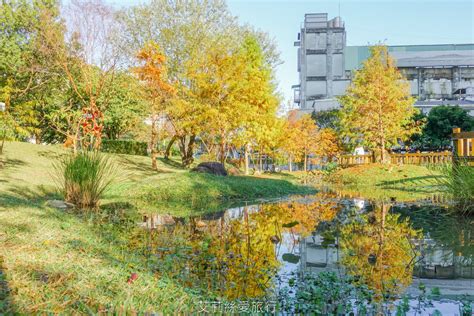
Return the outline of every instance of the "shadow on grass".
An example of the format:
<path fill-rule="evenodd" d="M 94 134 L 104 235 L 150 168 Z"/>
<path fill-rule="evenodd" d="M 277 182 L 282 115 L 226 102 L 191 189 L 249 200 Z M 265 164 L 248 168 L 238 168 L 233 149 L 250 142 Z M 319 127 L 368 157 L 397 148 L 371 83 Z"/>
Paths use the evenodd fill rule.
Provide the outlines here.
<path fill-rule="evenodd" d="M 383 181 L 379 184 L 376 186 L 380 186 L 384 187 L 387 186 L 391 186 L 399 184 L 410 184 L 418 182 L 431 181 L 429 182 L 435 183 L 435 180 L 439 178 L 440 176 L 429 175 L 427 176 L 422 176 L 409 178 L 396 180 L 388 181 Z"/>
<path fill-rule="evenodd" d="M 137 160 L 130 157 L 125 156 L 121 155 L 123 156 L 117 156 L 118 158 L 117 157 L 118 162 L 122 163 L 127 165 L 127 167 L 131 172 L 135 171 L 139 172 L 145 176 L 151 176 L 156 175 L 157 171 L 152 170 L 151 165 L 151 160 L 149 161 L 137 161 Z M 159 170 L 158 172 L 161 173 L 169 173 L 169 171 Z"/>
<path fill-rule="evenodd" d="M 9 287 L 8 281 L 6 279 L 6 274 L 5 269 L 3 264 L 3 260 L 4 260 L 2 256 L 0 256 L 0 315 L 16 315 L 15 310 L 12 304 L 11 295 L 11 291 Z"/>
<path fill-rule="evenodd" d="M 403 187 L 386 185 L 386 186 L 379 187 L 383 190 L 391 190 L 395 191 L 411 193 L 418 194 L 432 194 L 437 192 L 433 189 L 427 188 L 420 187 L 422 188 L 412 188 L 414 187 L 409 188 L 405 188 Z"/>
<path fill-rule="evenodd" d="M 436 199 L 439 193 L 436 188 L 422 187 L 423 186 L 418 187 L 386 186 L 367 186 L 359 185 L 361 186 L 354 185 L 350 186 L 346 185 L 347 186 L 330 186 L 329 189 L 347 198 L 360 198 L 378 201 L 404 201 L 404 202 Z"/>
<path fill-rule="evenodd" d="M 63 156 L 68 154 L 69 153 L 71 152 L 67 151 L 62 152 L 64 153 L 59 153 L 54 151 L 48 150 L 40 150 L 42 151 L 38 151 L 38 155 L 52 160 L 56 160 Z"/>
<path fill-rule="evenodd" d="M 161 157 L 156 159 L 165 165 L 169 166 L 175 169 L 179 169 L 182 170 L 184 169 L 181 163 L 176 161 L 172 159 L 166 159 Z"/>
<path fill-rule="evenodd" d="M 9 235 L 13 235 L 17 233 L 30 233 L 33 231 L 31 226 L 28 224 L 23 223 L 19 224 L 13 223 L 6 221 L 0 220 L 0 227 L 2 227 L 2 230 Z"/>
<path fill-rule="evenodd" d="M 3 161 L 3 168 L 5 169 L 16 168 L 21 167 L 27 165 L 27 164 L 25 161 L 17 159 L 5 159 L 7 160 Z"/>
<path fill-rule="evenodd" d="M 31 207 L 38 207 L 43 202 L 49 199 L 56 199 L 60 198 L 59 193 L 54 190 L 46 188 L 43 186 L 38 186 L 36 190 L 31 190 L 29 187 L 15 186 L 8 189 L 7 193 L 0 193 L 0 205 L 6 207 L 18 207 L 22 206 Z"/>

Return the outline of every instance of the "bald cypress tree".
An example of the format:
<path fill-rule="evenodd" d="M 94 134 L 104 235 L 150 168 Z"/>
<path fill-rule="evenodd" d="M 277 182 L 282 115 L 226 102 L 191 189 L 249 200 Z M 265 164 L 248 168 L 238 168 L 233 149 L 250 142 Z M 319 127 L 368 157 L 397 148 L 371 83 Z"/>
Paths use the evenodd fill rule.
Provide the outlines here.
<path fill-rule="evenodd" d="M 418 111 L 413 105 L 415 100 L 410 94 L 409 85 L 405 78 L 396 67 L 393 59 L 388 53 L 387 46 L 377 45 L 370 48 L 371 56 L 364 62 L 362 67 L 354 73 L 354 78 L 345 96 L 338 99 L 342 105 L 341 114 L 341 123 L 344 136 L 352 142 L 361 144 L 379 153 L 377 161 L 388 162 L 386 149 L 395 144 L 400 140 L 405 141 L 412 135 L 421 132 L 421 123 L 413 121 L 414 114 Z"/>

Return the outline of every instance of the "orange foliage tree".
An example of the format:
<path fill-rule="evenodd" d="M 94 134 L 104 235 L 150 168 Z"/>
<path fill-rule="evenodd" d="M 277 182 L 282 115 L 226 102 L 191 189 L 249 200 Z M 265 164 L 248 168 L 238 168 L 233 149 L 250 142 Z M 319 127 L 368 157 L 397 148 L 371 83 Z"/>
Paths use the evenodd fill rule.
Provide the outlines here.
<path fill-rule="evenodd" d="M 284 131 L 285 137 L 282 146 L 283 151 L 287 154 L 290 165 L 290 171 L 292 171 L 292 161 L 299 162 L 303 161 L 305 171 L 307 170 L 308 160 L 310 154 L 320 157 L 326 157 L 330 160 L 341 151 L 337 135 L 333 130 L 328 128 L 320 129 L 318 127 L 310 115 L 303 115 L 299 119 L 296 112 L 292 110 L 289 115 Z"/>
<path fill-rule="evenodd" d="M 150 104 L 150 110 L 151 130 L 150 143 L 152 158 L 152 167 L 155 171 L 157 169 L 157 165 L 156 161 L 158 153 L 156 147 L 158 140 L 158 129 L 157 124 L 160 119 L 164 119 L 164 113 L 166 109 L 166 105 L 175 93 L 175 88 L 167 81 L 165 62 L 166 58 L 161 52 L 160 46 L 153 42 L 148 42 L 137 54 L 137 59 L 143 64 L 140 66 L 135 68 L 135 72 L 141 81 L 143 81 L 145 85 L 144 89 L 146 98 Z"/>

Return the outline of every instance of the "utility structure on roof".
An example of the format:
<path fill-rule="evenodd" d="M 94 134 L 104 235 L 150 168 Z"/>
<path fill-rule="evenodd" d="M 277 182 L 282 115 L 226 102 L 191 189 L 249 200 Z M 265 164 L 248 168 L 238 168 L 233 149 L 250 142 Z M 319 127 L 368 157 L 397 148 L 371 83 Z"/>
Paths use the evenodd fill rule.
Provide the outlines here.
<path fill-rule="evenodd" d="M 343 95 L 351 81 L 353 71 L 359 68 L 364 60 L 369 57 L 369 46 L 346 46 L 346 31 L 345 24 L 339 16 L 328 21 L 328 13 L 312 13 L 306 15 L 297 40 L 293 43 L 298 49 L 298 68 L 300 83 L 294 86 L 294 101 L 302 112 L 309 113 L 338 107 L 337 97 Z M 417 98 L 415 105 L 426 114 L 432 107 L 445 104 L 453 105 L 457 104 L 474 114 L 474 44 L 441 44 L 439 45 L 412 45 L 388 46 L 389 53 L 395 60 L 398 68 L 402 71 L 409 81 L 411 94 Z"/>

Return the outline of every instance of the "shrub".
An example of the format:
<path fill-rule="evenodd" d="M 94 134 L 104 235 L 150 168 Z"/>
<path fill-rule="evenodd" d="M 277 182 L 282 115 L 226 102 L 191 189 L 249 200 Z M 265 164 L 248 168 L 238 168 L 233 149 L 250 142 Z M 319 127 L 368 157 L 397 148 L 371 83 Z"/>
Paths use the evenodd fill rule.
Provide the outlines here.
<path fill-rule="evenodd" d="M 109 158 L 97 152 L 92 152 L 84 151 L 74 155 L 69 155 L 59 161 L 55 166 L 58 177 L 57 177 L 60 189 L 62 192 L 66 201 L 74 204 L 80 208 L 94 208 L 98 207 L 100 199 L 113 180 L 113 166 Z"/>
<path fill-rule="evenodd" d="M 331 174 L 339 169 L 339 167 L 337 163 L 335 162 L 330 162 L 326 164 L 324 168 L 324 172 L 327 174 Z"/>
<path fill-rule="evenodd" d="M 146 142 L 142 142 L 129 140 L 102 140 L 101 149 L 103 152 L 123 154 L 147 156 L 147 148 L 148 146 Z"/>
<path fill-rule="evenodd" d="M 469 166 L 466 162 L 460 162 L 459 163 L 443 167 L 441 170 L 443 177 L 438 180 L 440 185 L 443 187 L 444 191 L 448 194 L 455 200 L 457 208 L 461 213 L 474 213 L 474 167 Z"/>

